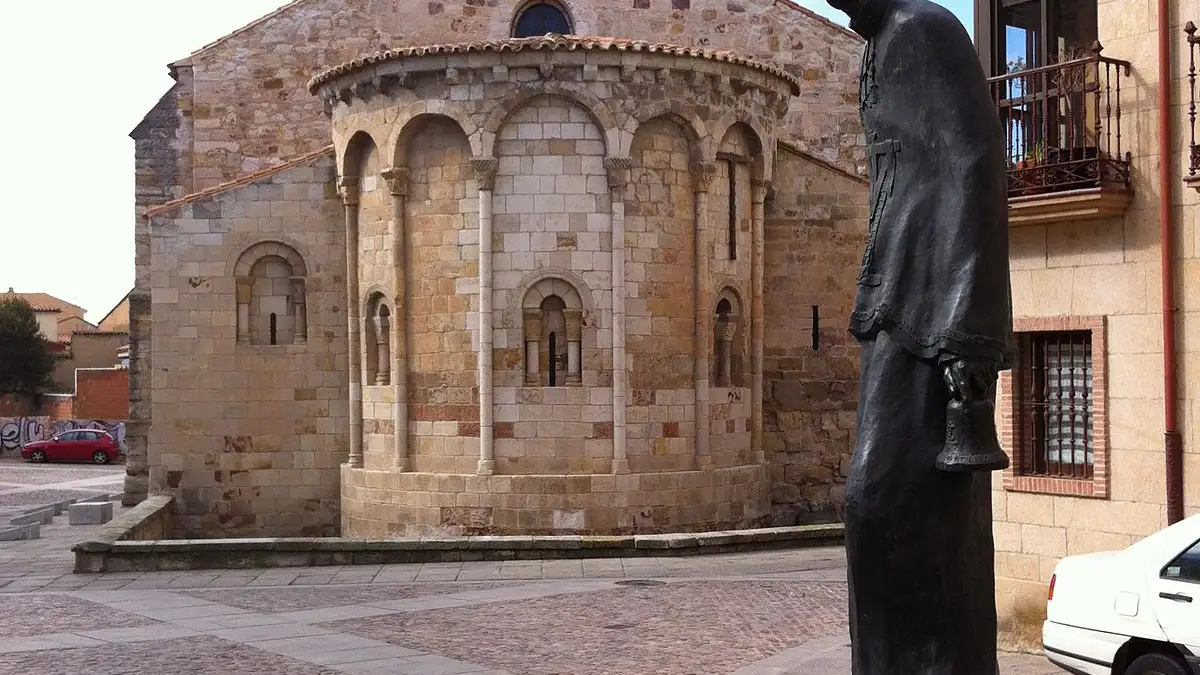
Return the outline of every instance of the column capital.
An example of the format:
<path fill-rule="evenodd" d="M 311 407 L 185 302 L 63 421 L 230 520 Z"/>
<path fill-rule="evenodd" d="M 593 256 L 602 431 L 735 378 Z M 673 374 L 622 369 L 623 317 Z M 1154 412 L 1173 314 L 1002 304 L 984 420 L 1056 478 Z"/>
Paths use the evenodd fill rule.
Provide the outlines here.
<path fill-rule="evenodd" d="M 359 197 L 360 193 L 359 186 L 359 178 L 350 176 L 343 176 L 338 179 L 337 187 L 339 195 L 344 205 L 349 206 L 357 206 L 359 203 Z"/>
<path fill-rule="evenodd" d="M 715 163 L 711 162 L 694 162 L 690 167 L 695 178 L 694 191 L 702 193 L 708 192 L 715 177 L 717 172 L 717 167 Z"/>
<path fill-rule="evenodd" d="M 496 174 L 497 174 L 499 162 L 494 158 L 476 158 L 471 160 L 471 167 L 480 190 L 494 191 Z"/>
<path fill-rule="evenodd" d="M 381 171 L 381 176 L 387 183 L 389 190 L 393 196 L 408 196 L 408 186 L 410 175 L 410 170 L 406 167 L 391 167 Z"/>
<path fill-rule="evenodd" d="M 632 158 L 613 156 L 604 158 L 604 165 L 608 175 L 608 181 L 610 188 L 623 188 L 628 180 L 628 173 L 633 164 Z"/>
<path fill-rule="evenodd" d="M 765 201 L 773 190 L 773 185 L 771 181 L 760 179 L 754 179 L 751 181 L 752 189 L 752 201 L 756 203 L 760 203 Z"/>

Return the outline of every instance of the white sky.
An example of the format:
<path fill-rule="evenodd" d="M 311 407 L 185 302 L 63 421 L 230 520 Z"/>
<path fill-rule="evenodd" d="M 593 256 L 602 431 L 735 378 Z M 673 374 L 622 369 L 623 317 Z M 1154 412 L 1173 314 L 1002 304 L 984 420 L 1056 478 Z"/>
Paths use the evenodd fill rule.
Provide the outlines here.
<path fill-rule="evenodd" d="M 0 293 L 13 286 L 18 292 L 45 292 L 85 308 L 90 321 L 99 321 L 133 286 L 133 142 L 127 135 L 173 83 L 165 65 L 285 4 L 288 0 L 5 0 L 0 21 L 0 63 L 5 64 L 0 121 L 8 161 L 0 171 L 0 235 Z M 820 0 L 800 0 L 802 4 L 845 24 L 844 18 Z M 970 28 L 969 0 L 944 0 Z"/>

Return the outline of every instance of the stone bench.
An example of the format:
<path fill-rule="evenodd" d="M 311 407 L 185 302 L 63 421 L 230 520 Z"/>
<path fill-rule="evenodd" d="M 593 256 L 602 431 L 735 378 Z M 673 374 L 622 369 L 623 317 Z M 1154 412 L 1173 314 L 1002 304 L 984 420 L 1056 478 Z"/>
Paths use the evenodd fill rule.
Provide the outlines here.
<path fill-rule="evenodd" d="M 41 522 L 33 522 L 23 525 L 15 525 L 3 528 L 0 528 L 0 541 L 15 541 L 40 539 Z"/>
<path fill-rule="evenodd" d="M 109 501 L 102 502 L 78 502 L 69 506 L 69 525 L 91 525 L 108 523 L 113 517 L 113 504 Z"/>
<path fill-rule="evenodd" d="M 28 511 L 23 515 L 11 518 L 11 524 L 15 526 L 22 526 L 34 523 L 45 525 L 51 524 L 55 515 L 55 507 L 52 505 Z"/>

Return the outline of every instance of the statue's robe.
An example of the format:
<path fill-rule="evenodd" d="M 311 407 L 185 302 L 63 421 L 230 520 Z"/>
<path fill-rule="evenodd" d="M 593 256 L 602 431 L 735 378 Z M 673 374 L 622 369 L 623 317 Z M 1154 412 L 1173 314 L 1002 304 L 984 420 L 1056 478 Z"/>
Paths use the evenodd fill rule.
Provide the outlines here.
<path fill-rule="evenodd" d="M 990 473 L 946 473 L 934 464 L 944 445 L 949 392 L 941 366 L 955 357 L 986 361 L 1001 369 L 1010 366 L 1013 342 L 1008 257 L 1007 193 L 1003 130 L 975 49 L 964 28 L 950 12 L 925 0 L 863 0 L 850 26 L 868 39 L 863 61 L 861 110 L 867 144 L 871 186 L 869 231 L 849 328 L 863 348 L 858 433 L 846 494 L 846 531 L 854 675 L 994 675 L 996 671 L 996 621 Z"/>

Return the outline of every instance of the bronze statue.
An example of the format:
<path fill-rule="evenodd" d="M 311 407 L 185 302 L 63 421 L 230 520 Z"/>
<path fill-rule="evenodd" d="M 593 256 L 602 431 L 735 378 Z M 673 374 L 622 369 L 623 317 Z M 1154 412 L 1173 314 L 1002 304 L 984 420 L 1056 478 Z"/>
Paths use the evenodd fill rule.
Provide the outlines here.
<path fill-rule="evenodd" d="M 1010 366 L 1013 342 L 1009 274 L 1006 169 L 1003 130 L 974 46 L 960 22 L 947 10 L 926 0 L 827 0 L 851 17 L 851 28 L 867 39 L 861 74 L 861 114 L 867 142 L 871 189 L 869 231 L 849 328 L 861 344 L 862 365 L 857 440 L 845 497 L 853 675 L 996 675 L 996 619 L 990 471 L 1007 467 L 1008 459 L 999 446 L 992 416 L 998 372 Z"/>

